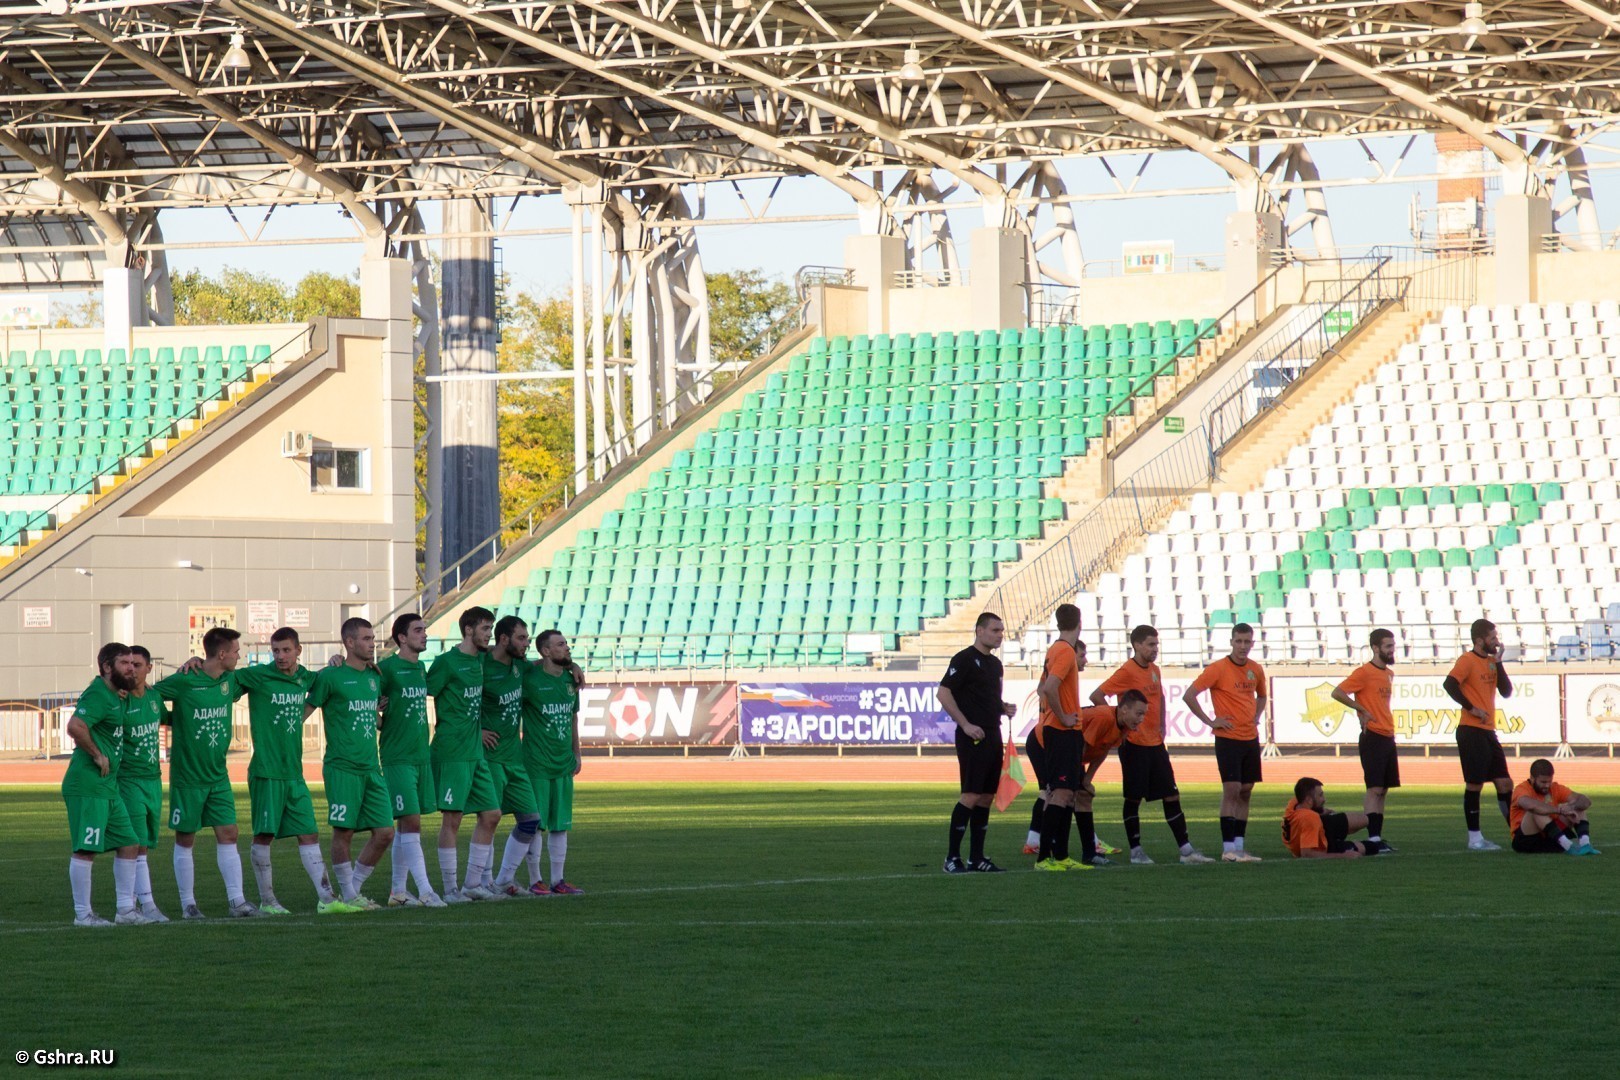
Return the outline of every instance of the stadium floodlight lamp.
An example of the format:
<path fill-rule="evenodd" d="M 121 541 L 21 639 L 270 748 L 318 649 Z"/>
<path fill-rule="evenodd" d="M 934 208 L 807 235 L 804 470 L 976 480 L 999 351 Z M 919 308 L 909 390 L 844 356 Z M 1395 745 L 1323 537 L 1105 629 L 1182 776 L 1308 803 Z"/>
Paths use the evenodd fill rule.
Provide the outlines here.
<path fill-rule="evenodd" d="M 243 31 L 237 30 L 232 33 L 229 46 L 222 60 L 222 65 L 224 69 L 238 72 L 250 69 L 252 65 L 251 58 L 245 47 L 245 37 Z"/>
<path fill-rule="evenodd" d="M 1457 34 L 1469 36 L 1479 36 L 1489 33 L 1490 27 L 1483 18 L 1484 10 L 1483 4 L 1477 0 L 1472 0 L 1465 5 L 1465 18 L 1455 27 Z"/>
<path fill-rule="evenodd" d="M 921 51 L 914 45 L 905 50 L 901 67 L 899 73 L 901 80 L 909 82 L 917 82 L 925 79 L 925 73 L 921 65 Z"/>

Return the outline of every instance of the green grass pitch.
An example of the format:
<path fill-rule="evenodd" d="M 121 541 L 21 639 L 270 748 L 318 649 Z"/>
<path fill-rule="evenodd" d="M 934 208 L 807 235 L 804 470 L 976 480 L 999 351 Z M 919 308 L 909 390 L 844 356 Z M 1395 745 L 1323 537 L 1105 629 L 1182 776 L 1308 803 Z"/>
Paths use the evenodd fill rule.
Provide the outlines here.
<path fill-rule="evenodd" d="M 936 786 L 581 785 L 568 873 L 589 895 L 417 911 L 91 930 L 71 928 L 64 810 L 54 789 L 0 789 L 0 953 L 7 982 L 0 1004 L 6 1050 L 114 1048 L 122 1075 L 308 1075 L 781 1076 L 785 1075 L 1458 1076 L 1532 1068 L 1565 1077 L 1614 1076 L 1620 1032 L 1620 836 L 1604 813 L 1620 790 L 1595 791 L 1594 842 L 1614 853 L 1594 859 L 1463 853 L 1460 788 L 1406 789 L 1393 794 L 1386 833 L 1402 853 L 1363 862 L 1299 863 L 1285 857 L 1278 834 L 1282 784 L 1257 793 L 1250 840 L 1263 865 L 1147 866 L 1041 876 L 1020 854 L 1031 797 L 991 819 L 990 854 L 1019 873 L 951 879 L 939 873 L 952 791 Z M 296 911 L 312 911 L 313 896 L 290 841 L 275 856 L 279 896 Z M 1186 790 L 1195 843 L 1219 852 L 1214 787 Z M 210 839 L 198 839 L 198 902 L 213 916 L 225 912 Z M 152 861 L 157 899 L 178 916 L 167 836 Z M 1173 844 L 1154 806 L 1143 817 L 1148 851 L 1169 863 Z M 1102 790 L 1101 832 L 1120 843 L 1117 790 Z M 96 864 L 96 910 L 112 915 L 111 859 Z M 1486 798 L 1488 834 L 1502 841 L 1506 828 Z M 1352 809 L 1360 791 L 1329 790 L 1330 803 Z M 367 891 L 386 894 L 386 862 Z"/>

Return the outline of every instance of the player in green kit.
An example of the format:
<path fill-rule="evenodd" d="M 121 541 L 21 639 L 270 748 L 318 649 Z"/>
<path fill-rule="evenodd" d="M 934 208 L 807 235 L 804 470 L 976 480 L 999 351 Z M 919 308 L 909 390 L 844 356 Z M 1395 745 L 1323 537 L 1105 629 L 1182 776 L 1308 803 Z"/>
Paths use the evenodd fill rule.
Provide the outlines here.
<path fill-rule="evenodd" d="M 320 846 L 312 801 L 303 773 L 302 757 L 307 695 L 317 676 L 300 664 L 301 643 L 296 630 L 282 626 L 271 635 L 272 662 L 234 672 L 238 696 L 248 697 L 253 748 L 248 774 L 253 839 L 250 857 L 260 896 L 260 910 L 271 916 L 291 914 L 277 899 L 273 887 L 271 852 L 274 839 L 296 837 L 303 866 L 317 893 L 317 913 L 338 914 L 358 911 L 333 894 Z"/>
<path fill-rule="evenodd" d="M 160 696 L 149 692 L 147 681 L 152 666 L 149 650 L 134 644 L 129 650 L 135 659 L 134 688 L 126 696 L 128 711 L 125 720 L 121 762 L 118 773 L 118 789 L 137 839 L 135 897 L 137 909 L 150 922 L 170 921 L 156 905 L 152 890 L 148 861 L 148 852 L 157 842 L 163 816 L 159 728 L 166 720 L 167 710 Z"/>
<path fill-rule="evenodd" d="M 378 663 L 384 707 L 379 726 L 381 759 L 396 831 L 391 860 L 392 880 L 388 906 L 446 906 L 429 882 L 421 840 L 421 814 L 436 808 L 429 744 L 426 665 L 419 658 L 427 643 L 426 624 L 419 614 L 411 613 L 397 617 L 390 632 L 396 652 Z M 409 878 L 416 879 L 419 899 L 409 894 Z"/>
<path fill-rule="evenodd" d="M 435 705 L 435 727 L 430 753 L 441 826 L 438 838 L 438 855 L 446 902 L 459 904 L 475 897 L 462 894 L 457 873 L 459 828 L 465 812 L 473 812 L 490 839 L 500 819 L 499 802 L 484 755 L 480 724 L 484 673 L 483 651 L 488 647 L 495 621 L 492 611 L 474 606 L 463 611 L 457 621 L 463 638 L 457 647 L 439 655 L 428 669 L 427 684 Z M 477 886 L 480 878 L 468 873 L 468 886 Z"/>
<path fill-rule="evenodd" d="M 98 653 L 98 675 L 80 696 L 66 730 L 75 747 L 60 788 L 66 805 L 72 851 L 70 875 L 76 926 L 103 927 L 113 924 L 94 913 L 91 903 L 92 864 L 96 854 L 111 850 L 115 853 L 114 874 L 118 925 L 140 925 L 149 922 L 136 908 L 134 895 L 136 872 L 137 838 L 120 795 L 118 776 L 125 726 L 129 711 L 127 695 L 135 689 L 135 658 L 126 645 L 108 642 Z"/>
<path fill-rule="evenodd" d="M 332 830 L 332 867 L 344 902 L 370 911 L 381 907 L 361 893 L 361 888 L 393 841 L 393 831 L 387 787 L 380 764 L 377 732 L 382 679 L 372 663 L 375 647 L 373 626 L 366 619 L 350 618 L 340 629 L 346 656 L 342 665 L 325 668 L 317 675 L 308 694 L 305 718 L 320 708 L 327 744 L 322 769 L 328 805 L 328 822 Z M 356 862 L 350 863 L 352 839 L 356 831 L 368 831 L 372 834 Z"/>
<path fill-rule="evenodd" d="M 204 661 L 196 670 L 178 672 L 160 681 L 154 688 L 163 700 L 173 703 L 170 721 L 172 729 L 169 826 L 175 834 L 174 866 L 184 919 L 205 918 L 195 902 L 193 849 L 198 828 L 212 826 L 217 840 L 216 861 L 223 879 L 232 917 L 255 917 L 263 914 L 243 895 L 241 859 L 237 844 L 236 804 L 225 763 L 232 736 L 232 714 L 236 693 L 233 673 L 239 659 L 240 633 L 228 627 L 213 627 L 203 635 Z"/>
<path fill-rule="evenodd" d="M 570 646 L 560 631 L 554 629 L 543 632 L 536 643 L 541 662 L 528 666 L 523 682 L 523 744 L 525 758 L 550 853 L 551 882 L 549 888 L 539 875 L 540 839 L 538 835 L 530 849 L 530 891 L 536 895 L 577 895 L 584 891 L 564 880 L 568 836 L 572 823 L 574 780 L 582 768 L 578 724 L 580 672 L 572 663 Z"/>
<path fill-rule="evenodd" d="M 521 743 L 524 673 L 529 664 L 525 657 L 529 641 L 528 627 L 520 618 L 508 615 L 496 623 L 493 649 L 485 654 L 484 684 L 481 725 L 484 750 L 502 811 L 514 815 L 515 825 L 506 843 L 498 877 L 491 880 L 490 859 L 494 834 L 493 828 L 484 839 L 482 823 L 474 832 L 474 846 L 483 845 L 478 854 L 484 889 L 504 898 L 527 895 L 514 881 L 517 867 L 522 864 L 538 831 L 539 817 Z M 469 878 L 475 857 L 469 855 Z"/>

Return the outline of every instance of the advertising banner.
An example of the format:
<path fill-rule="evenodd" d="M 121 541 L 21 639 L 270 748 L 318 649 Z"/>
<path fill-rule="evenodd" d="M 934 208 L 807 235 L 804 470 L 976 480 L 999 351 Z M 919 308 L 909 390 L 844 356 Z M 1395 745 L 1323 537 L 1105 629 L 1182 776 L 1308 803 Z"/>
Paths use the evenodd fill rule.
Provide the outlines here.
<path fill-rule="evenodd" d="M 582 745 L 714 745 L 735 743 L 737 716 L 737 688 L 735 683 L 680 684 L 643 682 L 631 684 L 588 684 L 581 692 L 579 724 Z"/>
<path fill-rule="evenodd" d="M 1567 728 L 1567 741 L 1572 744 L 1593 744 L 1604 745 L 1620 743 L 1620 673 L 1592 675 L 1570 675 L 1565 677 Z"/>
<path fill-rule="evenodd" d="M 1167 746 L 1212 746 L 1213 731 L 1192 715 L 1183 702 L 1183 696 L 1196 676 L 1169 678 L 1164 681 L 1166 715 L 1164 737 Z M 1091 693 L 1111 675 L 1118 665 L 1090 668 L 1080 681 L 1080 697 L 1082 706 L 1089 705 Z M 1021 741 L 1038 720 L 1038 712 L 1033 703 L 1033 687 L 1038 684 L 1032 683 L 1032 709 L 1018 735 Z M 1200 703 L 1208 714 L 1212 707 L 1206 694 Z"/>
<path fill-rule="evenodd" d="M 1330 697 L 1338 681 L 1330 678 L 1281 677 L 1271 680 L 1276 743 L 1283 745 L 1354 745 L 1361 730 L 1355 712 L 1343 708 Z M 1443 690 L 1443 676 L 1401 676 L 1397 670 L 1391 705 L 1399 744 L 1454 744 L 1460 709 Z M 1512 698 L 1499 698 L 1495 725 L 1502 743 L 1557 744 L 1560 740 L 1560 699 L 1558 675 L 1515 675 Z"/>
<path fill-rule="evenodd" d="M 747 744 L 854 746 L 952 744 L 956 725 L 938 702 L 938 682 L 911 681 L 887 683 L 839 683 L 835 682 L 744 684 L 737 688 L 742 739 Z M 1036 684 L 1029 680 L 1006 680 L 1002 698 L 1018 707 L 1019 714 L 1003 724 L 1003 733 L 1025 731 L 1033 724 Z"/>

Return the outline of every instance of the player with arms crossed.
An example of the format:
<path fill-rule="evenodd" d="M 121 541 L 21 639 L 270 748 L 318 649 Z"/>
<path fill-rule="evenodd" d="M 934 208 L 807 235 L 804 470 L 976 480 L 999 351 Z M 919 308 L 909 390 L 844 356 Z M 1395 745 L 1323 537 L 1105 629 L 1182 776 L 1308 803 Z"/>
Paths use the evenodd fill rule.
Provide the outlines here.
<path fill-rule="evenodd" d="M 391 861 L 391 886 L 388 906 L 447 906 L 430 884 L 421 841 L 421 814 L 436 807 L 430 755 L 427 709 L 427 670 L 419 655 L 427 648 L 427 625 L 418 613 L 397 616 L 390 633 L 396 651 L 378 664 L 384 708 L 379 723 L 381 761 L 396 829 Z M 411 896 L 408 884 L 414 876 L 419 896 Z"/>
<path fill-rule="evenodd" d="M 158 682 L 153 689 L 171 705 L 170 829 L 175 833 L 174 868 L 184 919 L 204 919 L 196 902 L 193 852 L 197 830 L 212 826 L 217 843 L 216 861 L 224 883 L 231 917 L 259 917 L 263 913 L 244 898 L 235 799 L 225 764 L 232 737 L 232 714 L 237 692 L 233 675 L 240 655 L 240 633 L 227 627 L 212 627 L 203 636 L 204 661 L 193 670 L 183 670 Z"/>
<path fill-rule="evenodd" d="M 121 643 L 106 643 L 97 655 L 98 675 L 80 695 L 66 732 L 75 746 L 60 788 L 66 806 L 71 844 L 70 881 L 77 927 L 105 927 L 113 924 L 97 915 L 92 908 L 92 868 L 95 855 L 110 850 L 114 852 L 116 922 L 120 925 L 141 925 L 151 922 L 136 909 L 135 890 L 138 840 L 119 790 L 119 770 L 126 724 L 130 718 L 129 694 L 135 689 L 136 662 L 129 648 Z"/>
<path fill-rule="evenodd" d="M 1313 778 L 1302 778 L 1295 784 L 1294 795 L 1285 808 L 1282 826 L 1282 838 L 1285 846 L 1296 858 L 1351 858 L 1377 854 L 1376 845 L 1348 840 L 1349 835 L 1367 827 L 1366 815 L 1357 813 L 1337 813 L 1326 808 L 1324 788 L 1320 781 Z"/>
<path fill-rule="evenodd" d="M 151 885 L 148 856 L 160 833 L 163 814 L 160 757 L 160 730 L 168 712 L 160 696 L 150 692 L 147 680 L 152 667 L 150 652 L 142 646 L 133 645 L 128 648 L 135 660 L 134 689 L 125 696 L 130 711 L 126 714 L 118 777 L 118 788 L 137 840 L 135 897 L 138 910 L 150 922 L 169 922 L 156 904 Z"/>
<path fill-rule="evenodd" d="M 1229 656 L 1213 662 L 1197 677 L 1184 694 L 1182 699 L 1194 716 L 1213 730 L 1215 753 L 1222 789 L 1220 816 L 1223 846 L 1222 862 L 1260 862 L 1261 858 L 1245 851 L 1245 837 L 1253 788 L 1262 778 L 1262 754 L 1258 727 L 1265 710 L 1267 697 L 1266 677 L 1259 663 L 1248 658 L 1256 637 L 1251 624 L 1237 623 L 1231 631 Z M 1209 691 L 1214 719 L 1205 714 L 1198 701 L 1199 694 Z"/>
<path fill-rule="evenodd" d="M 1166 707 L 1161 674 L 1156 662 L 1159 650 L 1159 637 L 1154 627 L 1138 624 L 1129 635 L 1133 656 L 1089 696 L 1093 705 L 1105 705 L 1107 696 L 1118 696 L 1134 688 L 1148 700 L 1147 717 L 1139 727 L 1127 735 L 1119 750 L 1124 790 L 1123 816 L 1133 864 L 1148 865 L 1154 863 L 1141 846 L 1140 802 L 1162 800 L 1164 817 L 1178 844 L 1182 864 L 1205 864 L 1214 862 L 1191 845 L 1169 754 L 1163 740 Z"/>
<path fill-rule="evenodd" d="M 1359 751 L 1365 782 L 1364 810 L 1368 816 L 1369 843 L 1377 846 L 1380 853 L 1392 853 L 1396 850 L 1382 836 L 1386 797 L 1389 790 L 1400 787 L 1397 747 L 1391 703 L 1393 680 L 1391 666 L 1395 657 L 1395 635 L 1387 629 L 1375 629 L 1369 637 L 1372 659 L 1358 668 L 1332 691 L 1333 700 L 1357 713 L 1360 722 Z"/>
<path fill-rule="evenodd" d="M 1016 716 L 1016 705 L 1002 701 L 1003 665 L 994 653 L 1004 638 L 1004 623 L 996 613 L 982 612 L 975 623 L 975 644 L 953 656 L 937 691 L 939 703 L 956 724 L 955 744 L 959 767 L 961 796 L 952 809 L 948 855 L 943 867 L 945 874 L 1004 872 L 983 854 L 990 808 L 999 783 L 1003 750 L 1002 719 Z M 971 822 L 972 832 L 969 862 L 963 862 L 960 853 L 961 841 Z"/>
<path fill-rule="evenodd" d="M 1503 646 L 1495 624 L 1481 618 L 1470 625 L 1471 649 L 1460 657 L 1444 681 L 1444 690 L 1461 709 L 1456 735 L 1460 764 L 1465 784 L 1464 805 L 1469 851 L 1498 851 L 1501 847 L 1484 838 L 1480 826 L 1481 792 L 1485 782 L 1494 784 L 1502 816 L 1511 823 L 1510 796 L 1513 787 L 1504 752 L 1495 729 L 1496 696 L 1511 697 L 1513 686 L 1501 662 Z"/>
<path fill-rule="evenodd" d="M 458 883 L 458 835 L 464 812 L 472 811 L 490 839 L 500 819 L 499 802 L 484 754 L 480 724 L 484 674 L 483 652 L 488 648 L 495 621 L 492 611 L 476 606 L 464 610 L 457 619 L 462 638 L 458 646 L 437 656 L 427 673 L 428 691 L 435 703 L 435 728 L 430 748 L 438 810 L 442 813 L 437 849 L 446 903 L 461 903 L 494 896 L 481 888 L 481 872 L 474 878 L 470 859 L 466 894 Z"/>
<path fill-rule="evenodd" d="M 381 907 L 360 891 L 390 845 L 394 837 L 386 784 L 380 766 L 377 730 L 382 679 L 372 663 L 375 647 L 373 626 L 365 619 L 349 618 L 340 630 L 346 656 L 342 665 L 325 667 L 316 677 L 306 697 L 305 720 L 319 708 L 327 741 L 322 770 L 328 805 L 328 822 L 333 831 L 332 852 L 333 870 L 345 904 L 372 911 Z M 357 861 L 350 863 L 353 834 L 365 830 L 372 834 Z"/>
<path fill-rule="evenodd" d="M 1513 791 L 1510 819 L 1513 851 L 1526 854 L 1563 853 L 1579 856 L 1593 856 L 1601 854 L 1591 843 L 1587 815 L 1592 799 L 1555 782 L 1553 762 L 1539 758 L 1530 765 L 1529 779 L 1517 785 Z"/>
<path fill-rule="evenodd" d="M 566 880 L 564 874 L 573 805 L 575 779 L 582 767 L 578 723 L 580 670 L 573 664 L 569 643 L 561 632 L 551 628 L 540 635 L 536 642 L 540 661 L 525 668 L 523 686 L 523 747 L 525 764 L 540 816 L 545 843 L 549 848 L 550 886 L 540 874 L 541 835 L 537 833 L 529 848 L 527 862 L 533 895 L 578 895 L 584 891 Z"/>
<path fill-rule="evenodd" d="M 501 812 L 514 815 L 514 827 L 506 842 L 498 875 L 491 880 L 491 864 L 495 826 L 485 829 L 482 818 L 475 829 L 469 857 L 469 880 L 473 878 L 475 862 L 481 874 L 481 888 L 499 898 L 525 896 L 527 891 L 515 883 L 516 869 L 526 861 L 531 844 L 538 832 L 540 819 L 522 745 L 524 681 L 529 634 L 526 622 L 509 614 L 494 625 L 494 648 L 484 655 L 484 676 L 481 718 L 481 736 L 487 764 Z"/>

